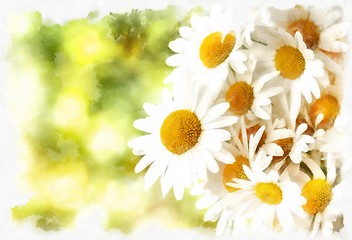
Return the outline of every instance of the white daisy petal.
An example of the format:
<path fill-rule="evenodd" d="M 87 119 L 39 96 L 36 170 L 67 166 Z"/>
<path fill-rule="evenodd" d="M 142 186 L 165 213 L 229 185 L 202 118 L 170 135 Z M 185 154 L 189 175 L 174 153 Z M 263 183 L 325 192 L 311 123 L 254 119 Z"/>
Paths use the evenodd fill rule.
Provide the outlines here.
<path fill-rule="evenodd" d="M 234 156 L 228 151 L 226 149 L 222 148 L 220 151 L 214 153 L 214 157 L 219 161 L 224 163 L 229 164 L 233 163 L 235 160 Z"/>
<path fill-rule="evenodd" d="M 196 169 L 197 174 L 197 178 L 205 180 L 206 178 L 207 180 L 207 170 L 206 165 L 204 161 L 202 161 L 202 157 L 197 150 L 193 149 L 191 149 L 191 153 L 193 156 L 194 161 Z"/>
<path fill-rule="evenodd" d="M 301 50 L 301 52 L 305 59 L 312 60 L 314 59 L 314 52 L 312 50 L 308 49 L 303 49 L 305 50 Z M 306 68 L 308 68 L 307 65 L 308 62 L 309 64 L 309 61 L 306 61 Z"/>
<path fill-rule="evenodd" d="M 221 116 L 223 117 L 218 117 L 217 119 L 213 121 L 202 125 L 202 128 L 205 130 L 209 129 L 220 128 L 230 126 L 237 122 L 237 120 L 238 118 L 234 116 Z"/>
<path fill-rule="evenodd" d="M 275 77 L 279 75 L 281 73 L 278 71 L 272 71 L 274 72 L 269 72 L 265 74 L 262 75 L 253 85 L 254 88 L 257 93 L 260 89 L 262 89 L 264 84 Z"/>
<path fill-rule="evenodd" d="M 162 92 L 162 99 L 163 103 L 167 105 L 171 105 L 174 106 L 173 98 L 172 97 L 170 93 L 167 89 L 163 89 Z"/>
<path fill-rule="evenodd" d="M 312 97 L 310 89 L 302 83 L 301 83 L 300 87 L 301 91 L 302 94 L 308 103 L 311 103 L 312 101 Z M 311 78 L 307 76 L 306 76 L 306 78 Z M 312 79 L 308 79 L 307 81 L 311 80 Z"/>
<path fill-rule="evenodd" d="M 205 116 L 201 120 L 201 121 L 203 124 L 208 123 L 219 117 L 225 113 L 228 109 L 230 105 L 229 104 L 228 102 L 222 102 L 224 103 L 220 103 L 210 108 Z"/>
<path fill-rule="evenodd" d="M 338 24 L 336 24 L 326 29 L 322 32 L 320 36 L 322 41 L 324 42 L 329 41 L 334 41 L 338 39 L 340 39 L 346 36 L 348 32 L 349 23 L 340 23 Z M 321 47 L 320 45 L 319 43 L 319 47 Z M 324 47 L 323 49 L 325 50 Z"/>
<path fill-rule="evenodd" d="M 342 9 L 339 7 L 334 7 L 336 8 L 315 9 L 315 12 L 313 8 L 310 13 L 316 15 L 311 19 L 316 19 L 322 21 L 321 25 L 325 28 L 329 27 L 337 22 L 342 16 Z M 321 16 L 324 16 L 324 18 L 321 18 Z"/>
<path fill-rule="evenodd" d="M 280 223 L 284 230 L 286 230 L 290 229 L 293 225 L 293 220 L 292 215 L 290 211 L 287 207 L 287 206 L 280 205 L 276 208 L 278 208 L 277 213 L 278 219 Z"/>
<path fill-rule="evenodd" d="M 256 116 L 262 119 L 268 120 L 269 118 L 270 120 L 270 115 L 259 106 L 253 105 L 252 107 L 252 111 L 254 112 Z"/>
<path fill-rule="evenodd" d="M 292 84 L 290 91 L 290 101 L 291 105 L 290 112 L 290 118 L 292 122 L 296 119 L 299 112 L 301 101 L 300 92 L 300 88 L 299 84 Z"/>
<path fill-rule="evenodd" d="M 149 103 L 145 103 L 144 102 L 143 107 L 146 113 L 150 116 L 156 115 L 155 114 L 157 110 L 157 107 L 154 105 Z"/>
<path fill-rule="evenodd" d="M 179 38 L 175 40 L 170 42 L 169 44 L 169 48 L 175 52 L 180 53 L 188 52 L 187 51 L 187 42 L 186 40 L 182 38 Z"/>
<path fill-rule="evenodd" d="M 271 87 L 271 88 L 261 91 L 258 95 L 262 97 L 266 97 L 269 98 L 276 95 L 280 93 L 285 89 L 281 87 Z"/>
<path fill-rule="evenodd" d="M 258 98 L 254 100 L 253 105 L 256 105 L 260 107 L 263 106 L 267 105 L 271 103 L 271 100 L 268 98 L 263 97 L 263 98 L 258 99 Z"/>
<path fill-rule="evenodd" d="M 223 233 L 227 225 L 228 221 L 228 214 L 225 210 L 221 215 L 219 220 L 217 224 L 216 231 L 216 235 L 218 235 L 218 236 Z"/>
<path fill-rule="evenodd" d="M 210 196 L 204 196 L 199 199 L 196 203 L 195 205 L 197 209 L 202 209 L 207 208 L 215 203 L 219 198 L 218 196 L 212 195 Z"/>
<path fill-rule="evenodd" d="M 210 105 L 214 102 L 220 91 L 221 87 L 219 84 L 213 84 L 212 86 L 208 86 L 205 90 L 203 95 L 202 95 L 197 107 L 195 110 L 195 112 L 200 120 L 201 119 L 202 119 L 206 113 Z"/>
<path fill-rule="evenodd" d="M 246 59 L 248 59 L 246 54 L 244 52 L 240 51 L 235 51 L 231 53 L 230 56 L 231 57 L 235 58 L 237 60 L 243 62 L 248 60 Z"/>
<path fill-rule="evenodd" d="M 219 171 L 219 167 L 214 158 L 209 152 L 208 150 L 207 150 L 203 147 L 199 147 L 199 152 L 198 152 L 201 156 L 207 167 L 209 171 L 215 173 Z"/>
<path fill-rule="evenodd" d="M 341 74 L 339 73 L 343 72 L 342 67 L 337 63 L 325 54 L 320 51 L 316 51 L 316 57 L 320 59 L 323 63 L 326 68 L 330 71 L 335 74 Z"/>
<path fill-rule="evenodd" d="M 148 155 L 143 156 L 142 158 L 137 164 L 134 169 L 135 173 L 138 173 L 142 171 L 154 161 L 155 159 L 152 158 Z"/>
<path fill-rule="evenodd" d="M 161 179 L 162 195 L 165 197 L 168 192 L 169 192 L 173 185 L 176 175 L 177 163 L 178 159 L 176 159 L 173 155 L 170 160 L 169 164 L 165 172 L 166 173 L 162 175 Z"/>
<path fill-rule="evenodd" d="M 339 41 L 327 42 L 323 42 L 323 41 L 318 44 L 322 47 L 321 48 L 329 52 L 346 52 L 348 49 L 348 45 L 346 43 Z"/>
<path fill-rule="evenodd" d="M 181 26 L 179 29 L 179 34 L 184 38 L 191 39 L 193 38 L 195 33 L 193 32 L 195 31 L 191 30 L 193 29 L 187 26 Z"/>
<path fill-rule="evenodd" d="M 154 130 L 154 126 L 150 122 L 154 120 L 150 118 L 145 118 L 147 119 L 139 119 L 135 120 L 133 124 L 136 129 L 143 131 L 147 133 L 152 133 Z"/>
<path fill-rule="evenodd" d="M 182 54 L 176 54 L 171 56 L 166 59 L 166 64 L 169 66 L 175 67 L 180 65 L 185 59 L 185 56 Z"/>
<path fill-rule="evenodd" d="M 246 65 L 243 63 L 239 61 L 235 58 L 231 58 L 229 61 L 230 66 L 236 71 L 234 72 L 240 73 L 244 73 L 247 69 Z"/>
<path fill-rule="evenodd" d="M 284 153 L 281 147 L 275 143 L 268 143 L 266 144 L 262 147 L 265 152 L 269 155 L 276 156 L 282 156 Z"/>
<path fill-rule="evenodd" d="M 174 193 L 176 200 L 181 200 L 183 197 L 185 187 L 182 181 L 175 181 L 174 183 L 173 190 L 174 188 Z"/>
<path fill-rule="evenodd" d="M 297 163 L 297 164 L 301 162 L 302 160 L 302 152 L 300 151 L 292 151 L 291 149 L 290 155 L 289 153 L 290 159 L 291 159 L 293 163 Z"/>
<path fill-rule="evenodd" d="M 153 163 L 149 168 L 144 178 L 145 180 L 145 188 L 148 189 L 152 186 L 161 175 L 165 173 L 164 172 L 167 166 L 169 159 L 160 159 L 162 160 L 157 160 L 153 162 Z"/>
<path fill-rule="evenodd" d="M 296 133 L 298 135 L 300 135 L 307 130 L 308 126 L 306 123 L 304 123 L 300 124 L 297 128 Z"/>
<path fill-rule="evenodd" d="M 147 135 L 145 135 L 137 137 L 133 139 L 128 142 L 128 147 L 135 149 L 144 149 L 146 145 L 152 141 L 153 140 L 153 136 L 149 134 Z"/>

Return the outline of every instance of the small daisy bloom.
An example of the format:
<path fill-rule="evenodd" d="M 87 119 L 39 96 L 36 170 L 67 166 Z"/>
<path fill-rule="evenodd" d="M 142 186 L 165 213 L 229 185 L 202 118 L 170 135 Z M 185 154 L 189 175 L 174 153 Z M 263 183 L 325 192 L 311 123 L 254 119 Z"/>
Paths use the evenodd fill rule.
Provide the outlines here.
<path fill-rule="evenodd" d="M 294 36 L 296 32 L 300 32 L 307 47 L 307 48 L 312 49 L 317 57 L 323 61 L 326 68 L 336 74 L 340 74 L 342 69 L 336 62 L 331 59 L 341 58 L 343 53 L 347 51 L 348 47 L 346 40 L 348 29 L 347 23 L 341 23 L 343 16 L 341 7 L 318 8 L 297 6 L 297 7 L 286 10 L 281 10 L 274 8 L 269 8 L 269 12 L 271 13 L 271 19 L 274 26 L 285 29 L 289 33 Z"/>
<path fill-rule="evenodd" d="M 320 228 L 325 236 L 329 236 L 333 231 L 334 223 L 341 214 L 338 207 L 338 202 L 342 196 L 342 187 L 341 183 L 337 184 L 335 183 L 336 173 L 336 168 L 331 165 L 327 165 L 327 176 L 322 170 L 319 164 L 311 158 L 305 156 L 302 161 L 303 161 L 313 174 L 312 179 L 304 173 L 300 172 L 300 179 L 307 179 L 302 189 L 302 195 L 306 198 L 307 202 L 303 207 L 304 210 L 309 216 L 308 220 L 313 224 L 305 224 L 311 227 L 311 239 L 317 234 Z M 329 163 L 334 161 L 325 160 Z"/>
<path fill-rule="evenodd" d="M 225 142 L 225 146 L 235 157 L 236 161 L 231 164 L 226 164 L 223 170 L 222 175 L 222 181 L 223 185 L 228 192 L 233 192 L 238 190 L 231 187 L 227 185 L 228 182 L 232 182 L 232 178 L 248 179 L 245 174 L 243 170 L 243 166 L 250 166 L 254 164 L 259 168 L 263 170 L 267 168 L 272 160 L 272 156 L 268 156 L 262 151 L 256 151 L 262 143 L 265 126 L 256 125 L 246 129 L 246 126 L 243 118 L 241 118 L 239 124 L 240 129 L 236 131 L 234 127 L 230 126 L 230 130 L 232 137 L 229 144 Z"/>
<path fill-rule="evenodd" d="M 265 126 L 259 127 L 255 126 L 256 133 L 251 135 L 241 119 L 240 129 L 238 134 L 233 127 L 230 127 L 230 131 L 232 136 L 230 143 L 224 142 L 224 147 L 235 157 L 236 161 L 229 164 L 222 164 L 220 167 L 220 171 L 214 174 L 209 175 L 207 181 L 201 183 L 196 187 L 193 188 L 195 195 L 205 195 L 197 202 L 196 207 L 202 209 L 208 207 L 216 202 L 220 198 L 230 192 L 237 191 L 234 188 L 227 186 L 227 183 L 232 181 L 233 178 L 247 179 L 243 171 L 242 165 L 250 166 L 253 161 L 262 167 L 264 170 L 269 164 L 271 160 L 271 156 L 265 156 L 263 153 L 255 154 L 261 141 L 265 127 Z M 200 190 L 201 187 L 204 190 Z M 248 134 L 250 135 L 248 139 Z"/>
<path fill-rule="evenodd" d="M 230 133 L 222 128 L 233 125 L 238 119 L 233 116 L 221 116 L 227 111 L 229 104 L 225 102 L 214 105 L 214 101 L 219 93 L 220 88 L 207 88 L 197 85 L 187 74 L 188 79 L 184 79 L 175 87 L 172 95 L 166 90 L 163 91 L 163 103 L 158 107 L 153 107 L 150 105 L 145 105 L 145 110 L 150 117 L 139 119 L 134 122 L 134 127 L 149 134 L 132 139 L 129 143 L 129 147 L 133 148 L 135 154 L 140 155 L 144 155 L 135 168 L 135 172 L 140 172 L 150 165 L 145 177 L 146 188 L 149 188 L 159 177 L 164 197 L 173 186 L 176 199 L 182 199 L 185 187 L 191 187 L 191 184 L 199 179 L 206 179 L 207 175 L 207 169 L 211 172 L 217 172 L 219 168 L 216 160 L 231 164 L 234 160 L 232 154 L 222 147 L 223 142 L 230 139 Z"/>
<path fill-rule="evenodd" d="M 257 62 L 254 56 L 250 56 L 248 61 L 247 70 L 244 74 L 234 73 L 231 71 L 224 86 L 225 92 L 225 100 L 230 103 L 229 111 L 238 116 L 245 116 L 251 120 L 258 118 L 262 119 L 269 120 L 271 116 L 271 112 L 268 112 L 265 107 L 271 107 L 271 100 L 270 98 L 278 94 L 283 91 L 283 87 L 264 87 L 265 83 L 269 81 L 278 74 L 274 73 L 270 73 L 261 75 L 258 79 L 254 79 L 253 76 Z"/>
<path fill-rule="evenodd" d="M 302 114 L 299 114 L 297 118 L 296 123 L 306 123 L 308 126 L 306 133 L 311 136 L 315 139 L 315 143 L 310 145 L 310 149 L 320 150 L 321 151 L 326 148 L 325 152 L 336 152 L 336 149 L 341 149 L 341 146 L 344 146 L 344 150 L 340 152 L 344 152 L 349 149 L 345 145 L 350 141 L 342 141 L 345 137 L 341 130 L 338 133 L 334 125 L 336 119 L 340 113 L 340 102 L 336 96 L 332 94 L 328 93 L 323 93 L 321 97 L 313 101 L 313 103 L 307 106 L 303 109 Z M 321 147 L 325 145 L 328 147 Z"/>
<path fill-rule="evenodd" d="M 253 134 L 249 133 L 243 121 L 241 121 L 239 135 L 232 126 L 230 127 L 233 140 L 228 145 L 228 142 L 225 146 L 235 157 L 236 161 L 230 164 L 226 164 L 221 167 L 219 172 L 215 174 L 211 174 L 208 180 L 200 184 L 192 190 L 194 195 L 203 195 L 197 202 L 195 206 L 199 209 L 208 208 L 215 204 L 222 199 L 227 197 L 228 194 L 235 192 L 239 189 L 228 186 L 228 183 L 232 182 L 234 178 L 243 179 L 248 180 L 243 170 L 243 166 L 249 166 L 255 164 L 262 169 L 265 169 L 271 161 L 271 156 L 267 156 L 262 152 L 255 153 L 263 134 L 265 126 L 260 127 L 259 129 L 255 127 L 257 133 Z M 219 222 L 216 232 L 219 235 L 223 233 L 225 224 L 227 231 L 231 231 L 236 236 L 241 226 L 245 225 L 247 219 L 238 220 L 234 225 L 234 219 L 230 219 L 227 223 L 223 224 L 224 216 Z M 221 214 L 222 216 L 221 209 L 213 208 L 209 210 L 204 217 L 204 221 L 215 221 L 219 219 Z"/>
<path fill-rule="evenodd" d="M 320 88 L 318 84 L 318 79 L 324 76 L 323 62 L 315 58 L 313 51 L 307 48 L 299 31 L 293 36 L 287 32 L 281 29 L 276 30 L 272 29 L 266 29 L 267 32 L 263 33 L 263 39 L 268 45 L 264 47 L 261 45 L 257 45 L 257 48 L 265 49 L 265 55 L 258 55 L 258 60 L 261 60 L 269 72 L 276 73 L 276 77 L 275 78 L 279 80 L 285 89 L 289 89 L 291 108 L 294 109 L 300 109 L 301 103 L 301 94 L 309 104 L 312 102 L 312 93 L 315 98 L 320 98 Z"/>
<path fill-rule="evenodd" d="M 247 69 L 244 63 L 247 59 L 246 54 L 239 50 L 242 44 L 237 37 L 235 29 L 232 11 L 222 11 L 218 8 L 214 8 L 210 12 L 209 16 L 200 16 L 194 15 L 191 19 L 191 27 L 185 26 L 180 27 L 179 32 L 181 37 L 169 43 L 169 46 L 176 54 L 167 58 L 166 63 L 170 66 L 176 67 L 169 77 L 164 81 L 169 82 L 173 82 L 177 81 L 179 72 L 185 69 L 189 69 L 194 77 L 205 84 L 209 82 L 218 82 L 223 85 L 229 71 L 229 64 L 238 72 L 242 73 Z"/>
<path fill-rule="evenodd" d="M 239 218 L 245 220 L 251 219 L 252 228 L 256 230 L 267 230 L 271 231 L 275 229 L 280 230 L 287 230 L 295 228 L 294 215 L 304 218 L 305 214 L 302 207 L 306 202 L 304 198 L 300 195 L 300 189 L 296 183 L 288 181 L 281 182 L 278 172 L 271 171 L 267 174 L 254 165 L 251 170 L 248 166 L 243 166 L 244 173 L 249 179 L 233 179 L 233 183 L 228 183 L 229 186 L 240 190 L 228 194 L 209 209 L 206 215 L 215 215 L 220 213 L 220 217 L 217 228 L 221 230 L 231 226 Z"/>
<path fill-rule="evenodd" d="M 314 143 L 314 139 L 311 135 L 304 134 L 308 127 L 307 123 L 302 123 L 294 130 L 286 128 L 285 120 L 281 119 L 276 119 L 273 124 L 268 124 L 265 142 L 262 147 L 266 154 L 274 156 L 272 162 L 273 163 L 277 163 L 283 160 L 288 156 L 292 162 L 296 163 L 300 163 L 302 159 L 302 153 L 307 153 L 310 149 L 309 145 Z"/>

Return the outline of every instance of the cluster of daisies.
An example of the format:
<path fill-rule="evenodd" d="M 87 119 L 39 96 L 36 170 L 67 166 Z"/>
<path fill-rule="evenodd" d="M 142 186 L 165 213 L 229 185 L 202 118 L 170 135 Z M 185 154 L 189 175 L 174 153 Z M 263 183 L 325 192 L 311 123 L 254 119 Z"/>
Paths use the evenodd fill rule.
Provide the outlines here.
<path fill-rule="evenodd" d="M 268 8 L 254 14 L 242 29 L 236 29 L 233 12 L 216 9 L 204 16 L 192 16 L 189 26 L 182 26 L 179 30 L 180 37 L 168 44 L 175 53 L 165 61 L 174 69 L 164 82 L 172 84 L 172 91 L 162 90 L 162 102 L 156 105 L 145 103 L 144 109 L 148 117 L 134 121 L 134 127 L 147 133 L 128 142 L 134 154 L 143 156 L 134 169 L 137 174 L 149 166 L 145 176 L 145 184 L 147 189 L 160 179 L 163 196 L 172 189 L 177 200 L 182 199 L 185 189 L 190 189 L 191 194 L 200 196 L 195 207 L 207 210 L 204 221 L 217 221 L 216 234 L 231 233 L 237 235 L 244 231 L 273 231 L 278 232 L 297 229 L 307 229 L 313 236 L 320 230 L 327 235 L 342 228 L 336 223 L 344 219 L 336 204 L 341 194 L 341 169 L 347 157 L 341 141 L 342 132 L 335 126 L 335 119 L 339 118 L 342 99 L 341 88 L 344 66 L 344 55 L 348 47 L 346 42 L 347 26 L 343 21 L 343 12 L 340 7 L 320 8 L 297 6 L 289 9 Z"/>

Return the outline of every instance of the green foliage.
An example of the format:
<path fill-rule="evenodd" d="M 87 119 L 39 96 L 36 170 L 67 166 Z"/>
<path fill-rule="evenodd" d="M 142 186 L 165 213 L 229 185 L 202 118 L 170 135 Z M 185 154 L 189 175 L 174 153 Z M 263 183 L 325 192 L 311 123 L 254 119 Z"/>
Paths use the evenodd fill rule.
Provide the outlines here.
<path fill-rule="evenodd" d="M 74 216 L 72 209 L 57 208 L 56 206 L 49 206 L 39 201 L 33 201 L 33 200 L 29 202 L 24 206 L 19 206 L 12 209 L 12 215 L 14 219 L 18 220 L 22 220 L 26 218 L 31 216 L 35 216 L 36 222 L 36 226 L 41 228 L 45 230 L 59 230 L 65 227 L 69 227 L 72 223 L 72 220 Z"/>
<path fill-rule="evenodd" d="M 133 120 L 146 116 L 141 107 L 145 101 L 155 103 L 159 101 L 163 80 L 172 69 L 165 64 L 165 59 L 172 54 L 167 44 L 177 37 L 178 27 L 184 23 L 173 6 L 163 10 L 134 10 L 129 13 L 112 13 L 98 20 L 98 12 L 90 13 L 87 18 L 70 21 L 62 25 L 43 22 L 41 14 L 37 12 L 27 14 L 29 26 L 25 34 L 14 37 L 9 57 L 14 67 L 20 70 L 25 77 L 14 79 L 14 94 L 20 86 L 29 85 L 24 94 L 30 94 L 31 98 L 20 95 L 21 99 L 16 99 L 22 121 L 22 132 L 26 142 L 28 153 L 25 158 L 29 166 L 25 176 L 30 186 L 33 197 L 26 205 L 13 208 L 13 219 L 20 220 L 36 215 L 37 226 L 46 230 L 57 230 L 70 226 L 79 210 L 91 204 L 101 204 L 110 214 L 106 228 L 118 228 L 126 232 L 138 225 L 139 220 L 148 218 L 148 213 L 159 222 L 165 216 L 176 226 L 200 226 L 202 216 L 194 208 L 194 199 L 188 196 L 185 201 L 177 202 L 170 195 L 164 200 L 157 186 L 147 193 L 143 189 L 142 174 L 136 175 L 133 170 L 139 158 L 132 155 L 131 150 L 127 148 L 127 142 L 133 137 L 140 134 L 133 127 Z M 165 206 L 175 210 L 170 214 L 165 211 Z M 162 212 L 167 215 L 158 216 L 158 212 Z M 29 77 L 28 72 L 34 73 Z"/>

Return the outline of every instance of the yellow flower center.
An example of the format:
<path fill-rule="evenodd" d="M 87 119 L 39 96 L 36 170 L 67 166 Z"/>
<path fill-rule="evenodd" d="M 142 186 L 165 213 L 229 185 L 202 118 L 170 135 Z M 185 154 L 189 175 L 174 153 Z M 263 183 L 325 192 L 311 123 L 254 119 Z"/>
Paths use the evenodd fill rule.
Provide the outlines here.
<path fill-rule="evenodd" d="M 199 54 L 200 54 L 200 58 L 204 65 L 209 68 L 214 68 L 224 62 L 231 52 L 235 46 L 236 40 L 235 36 L 233 32 L 228 33 L 224 38 L 221 32 L 214 32 L 204 38 L 203 42 L 201 44 Z"/>
<path fill-rule="evenodd" d="M 281 147 L 283 151 L 284 152 L 282 156 L 274 156 L 272 160 L 272 163 L 276 163 L 281 161 L 287 157 L 291 150 L 293 145 L 293 138 L 291 137 L 287 138 L 286 138 L 275 140 L 274 143 L 275 143 Z"/>
<path fill-rule="evenodd" d="M 282 191 L 278 185 L 274 183 L 269 183 L 259 182 L 255 187 L 256 195 L 262 202 L 267 204 L 274 205 L 279 204 L 282 200 Z"/>
<path fill-rule="evenodd" d="M 307 202 L 303 207 L 304 210 L 309 214 L 313 215 L 319 212 L 323 212 L 330 202 L 332 198 L 332 191 L 331 187 L 329 183 L 322 179 L 314 179 L 305 184 L 302 190 L 302 195 L 306 198 Z"/>
<path fill-rule="evenodd" d="M 339 103 L 336 97 L 333 96 L 328 94 L 324 94 L 326 95 L 323 95 L 318 99 L 314 102 L 312 104 L 309 110 L 309 117 L 312 123 L 314 123 L 316 119 L 317 116 L 322 113 L 324 116 L 323 120 L 318 124 L 317 128 L 322 128 L 326 130 L 332 127 L 338 114 L 339 114 L 340 108 Z"/>
<path fill-rule="evenodd" d="M 222 177 L 224 187 L 225 187 L 228 192 L 234 192 L 238 190 L 240 190 L 239 189 L 232 187 L 226 185 L 226 183 L 233 182 L 233 178 L 248 180 L 247 176 L 245 174 L 243 169 L 243 165 L 249 166 L 249 162 L 247 158 L 243 156 L 238 156 L 237 158 L 236 156 L 236 160 L 234 163 L 225 165 Z"/>
<path fill-rule="evenodd" d="M 232 85 L 227 91 L 226 96 L 226 101 L 230 103 L 230 108 L 228 109 L 236 115 L 239 116 L 246 114 L 251 108 L 253 104 L 254 100 L 254 96 L 253 87 L 242 80 L 241 82 L 237 82 Z"/>
<path fill-rule="evenodd" d="M 311 49 L 315 49 L 318 45 L 320 37 L 319 29 L 318 28 L 316 24 L 308 19 L 299 19 L 289 24 L 286 30 L 288 31 L 293 37 L 298 30 L 302 35 L 304 41 L 307 46 L 307 48 Z"/>
<path fill-rule="evenodd" d="M 188 110 L 178 110 L 173 112 L 165 118 L 160 130 L 160 135 L 162 144 L 171 152 L 175 154 L 182 154 L 186 152 L 197 144 L 200 135 L 202 131 L 200 121 L 196 115 L 196 114 Z"/>
<path fill-rule="evenodd" d="M 275 57 L 275 66 L 278 71 L 280 71 L 280 73 L 283 77 L 291 80 L 295 80 L 296 79 L 302 75 L 305 69 L 305 60 L 302 54 L 299 50 L 299 49 L 289 46 L 283 46 L 277 50 Z"/>

